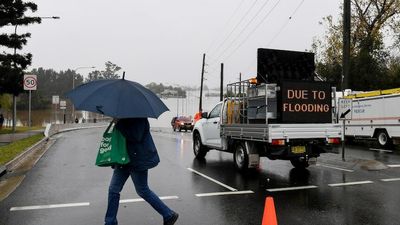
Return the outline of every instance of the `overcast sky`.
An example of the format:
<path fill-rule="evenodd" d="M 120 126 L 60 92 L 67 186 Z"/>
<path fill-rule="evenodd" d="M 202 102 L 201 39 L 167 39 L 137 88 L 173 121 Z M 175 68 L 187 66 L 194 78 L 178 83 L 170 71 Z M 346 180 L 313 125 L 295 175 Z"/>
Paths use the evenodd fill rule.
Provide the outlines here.
<path fill-rule="evenodd" d="M 325 28 L 319 24 L 324 16 L 330 15 L 338 16 L 340 1 L 328 0 L 177 0 L 33 0 L 39 6 L 35 16 L 61 16 L 60 20 L 43 20 L 41 24 L 18 28 L 19 32 L 30 31 L 32 36 L 24 50 L 33 53 L 32 68 L 42 67 L 48 69 L 63 70 L 95 65 L 97 70 L 103 70 L 105 61 L 110 61 L 122 67 L 122 71 L 126 71 L 126 78 L 145 84 L 152 82 L 161 82 L 169 84 L 192 85 L 199 85 L 201 72 L 202 54 L 206 53 L 207 72 L 206 77 L 208 86 L 218 87 L 219 81 L 219 68 L 222 61 L 225 65 L 225 82 L 237 81 L 240 71 L 246 79 L 256 75 L 256 50 L 260 47 L 303 51 L 310 48 L 313 38 L 323 34 Z M 86 75 L 92 69 L 80 69 L 76 72 Z"/>

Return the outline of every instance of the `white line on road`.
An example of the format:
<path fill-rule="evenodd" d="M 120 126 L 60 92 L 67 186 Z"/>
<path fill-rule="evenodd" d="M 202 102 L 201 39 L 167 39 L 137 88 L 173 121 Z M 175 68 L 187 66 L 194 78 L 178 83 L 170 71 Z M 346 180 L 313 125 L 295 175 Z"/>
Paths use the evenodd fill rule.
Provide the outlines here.
<path fill-rule="evenodd" d="M 370 148 L 368 149 L 373 151 L 386 152 L 391 153 L 394 151 L 382 149 Z"/>
<path fill-rule="evenodd" d="M 400 168 L 400 164 L 395 164 L 391 165 L 387 165 L 388 167 L 393 168 Z"/>
<path fill-rule="evenodd" d="M 14 207 L 10 208 L 10 211 L 15 211 L 30 210 L 45 209 L 60 208 L 73 207 L 88 206 L 91 204 L 88 202 L 84 202 L 82 203 L 74 203 L 58 204 L 42 205 L 30 206 L 18 207 Z"/>
<path fill-rule="evenodd" d="M 368 181 L 370 180 L 366 181 L 352 182 L 341 183 L 329 184 L 327 185 L 331 187 L 347 186 L 354 185 L 368 184 L 375 183 L 372 181 Z"/>
<path fill-rule="evenodd" d="M 266 189 L 267 191 L 272 192 L 289 191 L 296 190 L 311 189 L 318 188 L 318 186 L 313 185 L 310 185 L 306 186 L 302 186 L 292 187 L 282 188 L 278 188 Z"/>
<path fill-rule="evenodd" d="M 206 193 L 194 194 L 198 197 L 203 197 L 214 196 L 231 195 L 248 194 L 253 194 L 254 192 L 250 190 L 246 190 L 248 191 L 239 191 L 223 192 Z"/>
<path fill-rule="evenodd" d="M 354 170 L 351 170 L 342 168 L 329 165 L 325 164 L 315 164 L 318 166 L 329 168 L 343 171 L 350 172 L 354 172 Z"/>
<path fill-rule="evenodd" d="M 122 203 L 128 203 L 141 202 L 146 201 L 142 198 L 139 198 L 135 199 L 127 199 L 121 200 L 119 201 L 120 205 Z M 168 200 L 175 199 L 179 199 L 179 197 L 177 196 L 164 196 L 159 198 L 162 200 Z"/>
<path fill-rule="evenodd" d="M 389 178 L 387 179 L 381 179 L 381 181 L 387 182 L 396 181 L 400 181 L 400 178 Z"/>
<path fill-rule="evenodd" d="M 191 168 L 187 168 L 188 170 L 201 176 L 209 180 L 226 188 L 230 190 L 231 191 L 236 191 L 238 190 L 234 188 L 224 184 L 212 178 L 197 171 Z"/>

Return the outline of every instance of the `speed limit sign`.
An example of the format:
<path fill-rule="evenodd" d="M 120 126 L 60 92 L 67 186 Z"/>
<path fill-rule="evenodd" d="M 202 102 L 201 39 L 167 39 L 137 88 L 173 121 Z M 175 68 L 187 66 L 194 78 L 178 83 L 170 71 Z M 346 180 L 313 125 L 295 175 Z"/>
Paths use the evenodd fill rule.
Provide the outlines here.
<path fill-rule="evenodd" d="M 35 75 L 24 75 L 24 80 L 23 82 L 24 86 L 24 90 L 37 90 L 37 76 Z"/>

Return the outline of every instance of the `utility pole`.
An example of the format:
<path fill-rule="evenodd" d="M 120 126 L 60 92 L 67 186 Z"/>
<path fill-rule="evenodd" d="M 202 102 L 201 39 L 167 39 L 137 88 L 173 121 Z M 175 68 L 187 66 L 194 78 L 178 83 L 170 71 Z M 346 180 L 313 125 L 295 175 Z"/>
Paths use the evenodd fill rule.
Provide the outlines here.
<path fill-rule="evenodd" d="M 241 96 L 241 83 L 242 79 L 242 75 L 240 72 L 239 77 L 239 96 Z"/>
<path fill-rule="evenodd" d="M 343 67 L 342 65 L 343 70 L 342 85 L 342 92 L 344 97 L 344 90 L 348 88 L 350 88 L 349 85 L 350 76 L 349 78 L 350 72 L 349 74 L 350 66 L 350 37 L 351 15 L 351 0 L 344 0 L 343 13 Z M 343 119 L 343 129 L 342 136 L 343 134 L 342 145 L 342 160 L 345 161 L 345 145 L 344 141 L 345 135 L 345 119 Z"/>
<path fill-rule="evenodd" d="M 221 73 L 220 88 L 220 101 L 224 100 L 223 99 L 223 77 L 224 69 L 224 65 L 225 64 L 221 63 Z"/>
<path fill-rule="evenodd" d="M 345 88 L 346 89 L 349 88 L 349 79 L 350 59 L 350 36 L 351 16 L 351 0 L 344 0 L 343 15 L 343 67 L 342 88 L 341 86 L 343 92 Z"/>
<path fill-rule="evenodd" d="M 202 112 L 202 103 L 203 87 L 204 72 L 205 64 L 205 58 L 206 54 L 204 52 L 203 57 L 202 67 L 201 78 L 200 94 L 199 105 L 199 112 Z"/>

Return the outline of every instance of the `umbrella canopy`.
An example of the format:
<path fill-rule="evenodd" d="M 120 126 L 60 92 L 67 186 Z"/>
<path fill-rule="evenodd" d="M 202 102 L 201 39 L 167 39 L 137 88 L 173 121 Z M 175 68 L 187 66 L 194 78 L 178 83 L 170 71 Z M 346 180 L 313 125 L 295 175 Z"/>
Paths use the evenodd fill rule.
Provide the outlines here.
<path fill-rule="evenodd" d="M 162 102 L 160 98 L 151 91 L 140 84 L 135 82 L 122 79 L 108 79 L 104 80 L 98 80 L 83 84 L 70 91 L 66 95 L 73 103 L 76 109 L 99 113 L 115 118 L 143 118 L 148 117 L 153 118 L 157 118 L 164 112 L 169 110 L 166 105 Z"/>

